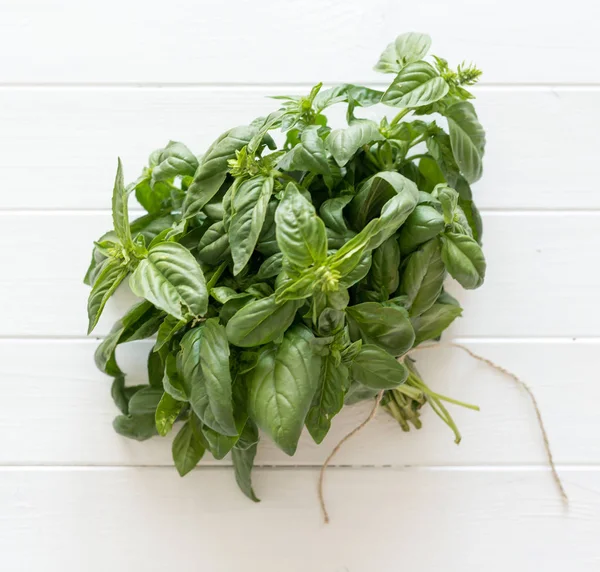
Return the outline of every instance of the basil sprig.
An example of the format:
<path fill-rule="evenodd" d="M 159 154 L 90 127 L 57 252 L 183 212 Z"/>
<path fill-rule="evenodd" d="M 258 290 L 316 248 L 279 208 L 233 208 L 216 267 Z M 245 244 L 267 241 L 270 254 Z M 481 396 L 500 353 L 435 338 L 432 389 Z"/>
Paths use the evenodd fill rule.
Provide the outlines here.
<path fill-rule="evenodd" d="M 113 228 L 97 240 L 85 281 L 92 288 L 88 304 L 89 330 L 93 331 L 109 298 L 121 284 L 127 284 L 142 301 L 127 312 L 98 347 L 95 360 L 101 370 L 114 378 L 112 395 L 121 412 L 113 424 L 117 433 L 140 441 L 177 430 L 172 449 L 175 466 L 182 476 L 193 469 L 207 451 L 219 459 L 230 452 L 240 490 L 257 502 L 250 478 L 261 431 L 287 454 L 294 455 L 304 428 L 320 444 L 343 405 L 384 393 L 382 404 L 407 430 L 409 421 L 419 428 L 419 410 L 426 401 L 460 438 L 440 395 L 427 388 L 407 353 L 423 342 L 437 338 L 462 312 L 458 302 L 443 289 L 448 274 L 467 290 L 482 285 L 487 267 L 481 248 L 482 226 L 469 186 L 481 177 L 485 140 L 467 88 L 479 78 L 479 70 L 462 64 L 454 71 L 441 57 L 426 58 L 432 42 L 426 34 L 402 34 L 384 50 L 375 69 L 393 76 L 383 92 L 349 83 L 327 89 L 318 84 L 305 96 L 278 96 L 282 106 L 271 114 L 225 132 L 199 157 L 181 143 L 172 141 L 152 153 L 139 179 L 126 187 L 120 160 L 112 196 Z M 118 344 L 157 335 L 148 359 L 148 385 L 129 387 L 115 357 Z M 378 105 L 394 113 L 378 122 L 356 117 L 357 108 Z M 346 106 L 347 126 L 331 129 L 326 112 L 334 105 Z M 131 193 L 148 212 L 131 222 L 127 205 Z M 281 131 L 283 144 L 278 148 L 270 132 Z"/>

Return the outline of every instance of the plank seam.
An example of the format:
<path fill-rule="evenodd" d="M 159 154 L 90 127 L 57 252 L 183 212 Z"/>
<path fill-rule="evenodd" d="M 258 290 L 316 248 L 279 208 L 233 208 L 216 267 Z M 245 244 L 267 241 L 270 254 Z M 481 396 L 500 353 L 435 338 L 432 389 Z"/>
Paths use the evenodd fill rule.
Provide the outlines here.
<path fill-rule="evenodd" d="M 551 208 L 529 207 L 514 207 L 510 208 L 496 207 L 487 207 L 479 209 L 480 213 L 485 215 L 492 216 L 575 216 L 596 215 L 600 215 L 600 207 L 580 208 L 569 208 L 555 207 Z M 0 207 L 0 216 L 96 216 L 101 215 L 110 216 L 111 212 L 108 208 L 89 208 L 83 209 L 61 208 L 14 208 L 8 207 L 4 208 Z M 129 214 L 137 217 L 147 213 L 140 209 L 130 209 Z"/>
<path fill-rule="evenodd" d="M 578 343 L 582 344 L 589 343 L 595 344 L 600 342 L 600 336 L 506 336 L 474 336 L 450 338 L 442 342 L 442 346 L 453 342 L 466 344 L 477 343 L 493 344 L 496 343 L 500 344 L 505 343 L 525 343 L 529 344 L 540 343 L 556 344 L 573 343 Z M 106 336 L 64 335 L 38 335 L 22 336 L 0 335 L 0 343 L 7 342 L 16 342 L 20 343 L 37 342 L 43 342 L 60 343 L 65 342 L 94 343 L 102 341 Z M 137 340 L 129 344 L 153 342 L 154 338 L 149 338 L 145 340 Z"/>
<path fill-rule="evenodd" d="M 193 82 L 156 82 L 141 81 L 137 82 L 0 82 L 0 90 L 13 90 L 28 89 L 32 90 L 55 89 L 81 90 L 96 89 L 156 89 L 207 90 L 253 90 L 258 91 L 266 89 L 299 89 L 309 91 L 313 84 L 309 82 Z M 600 91 L 600 82 L 487 82 L 483 81 L 473 89 L 474 92 L 487 90 L 492 91 L 550 91 L 558 89 L 568 91 L 576 90 L 587 91 Z M 390 83 L 356 80 L 355 83 L 379 89 L 386 88 Z M 328 81 L 323 81 L 325 87 L 339 84 L 344 82 Z"/>
<path fill-rule="evenodd" d="M 520 465 L 379 465 L 351 465 L 338 464 L 327 467 L 333 470 L 380 470 L 410 472 L 438 472 L 442 473 L 479 472 L 499 473 L 518 472 L 529 472 L 550 473 L 550 468 L 543 464 L 537 465 L 524 464 Z M 174 465 L 104 465 L 38 464 L 1 464 L 0 472 L 28 471 L 26 472 L 61 471 L 70 470 L 79 471 L 146 470 L 174 470 Z M 600 464 L 561 464 L 556 466 L 559 472 L 600 472 Z M 321 470 L 321 464 L 301 465 L 257 465 L 253 468 L 265 470 Z M 222 470 L 231 470 L 232 464 L 207 464 L 194 468 L 195 472 Z"/>

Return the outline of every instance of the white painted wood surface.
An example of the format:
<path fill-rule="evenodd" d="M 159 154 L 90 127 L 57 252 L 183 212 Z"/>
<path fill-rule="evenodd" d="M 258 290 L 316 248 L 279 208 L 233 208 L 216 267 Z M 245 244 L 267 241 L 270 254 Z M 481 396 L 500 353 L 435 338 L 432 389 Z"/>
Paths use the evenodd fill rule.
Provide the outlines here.
<path fill-rule="evenodd" d="M 372 0 L 367 3 L 354 0 L 271 0 L 198 3 L 194 0 L 172 0 L 167 4 L 160 0 L 9 0 L 0 4 L 0 64 L 4 82 L 66 83 L 221 83 L 240 84 L 267 82 L 367 81 L 379 77 L 371 70 L 384 44 L 397 36 L 399 25 L 404 30 L 428 31 L 435 40 L 434 51 L 454 61 L 474 59 L 486 70 L 486 81 L 496 83 L 568 82 L 593 83 L 600 79 L 596 56 L 600 45 L 597 29 L 600 6 L 591 0 L 573 0 L 566 5 L 534 0 L 459 0 L 449 3 L 431 0 L 409 3 L 392 0 Z M 32 57 L 33 45 L 39 48 Z"/>
<path fill-rule="evenodd" d="M 168 468 L 82 468 L 74 469 L 0 469 L 0 498 L 12 497 L 0 517 L 9 534 L 0 535 L 0 554 L 21 556 L 11 561 L 11 572 L 82 570 L 93 572 L 112 570 L 161 570 L 168 567 L 217 572 L 278 570 L 288 572 L 324 571 L 396 572 L 400 570 L 482 570 L 493 572 L 543 570 L 547 572 L 596 572 L 600 565 L 597 522 L 600 517 L 599 469 L 571 469 L 561 472 L 573 500 L 567 517 L 546 470 L 481 468 L 473 470 L 433 469 L 333 469 L 328 473 L 325 486 L 332 522 L 323 526 L 315 497 L 316 469 L 262 469 L 255 472 L 257 494 L 264 499 L 252 507 L 235 487 L 230 471 L 214 468 L 197 471 L 183 481 Z"/>
<path fill-rule="evenodd" d="M 600 273 L 592 262 L 600 250 L 600 212 L 535 212 L 484 212 L 484 242 L 488 268 L 485 287 L 475 291 L 465 291 L 451 283 L 448 289 L 460 299 L 465 310 L 462 318 L 456 321 L 451 333 L 463 336 L 553 336 L 588 337 L 597 334 L 600 321 L 600 306 L 588 303 L 600 290 Z M 82 282 L 94 241 L 111 227 L 110 212 L 80 211 L 61 212 L 45 211 L 0 212 L 0 244 L 13 244 L 12 248 L 0 249 L 0 267 L 13 269 L 0 275 L 0 299 L 10 300 L 0 324 L 0 337 L 63 336 L 83 336 L 87 328 L 85 305 L 89 290 Z M 108 332 L 112 324 L 135 300 L 123 287 L 122 295 L 109 302 L 95 334 L 102 335 Z"/>
<path fill-rule="evenodd" d="M 0 90 L 0 126 L 12 136 L 0 139 L 0 167 L 6 187 L 22 188 L 24 192 L 0 194 L 0 209 L 106 209 L 106 198 L 112 187 L 117 156 L 121 156 L 127 177 L 132 180 L 141 172 L 151 150 L 165 145 L 169 139 L 182 141 L 199 155 L 223 131 L 224 126 L 244 124 L 277 108 L 277 103 L 266 96 L 278 93 L 306 94 L 310 88 L 309 84 L 302 86 L 273 85 L 268 87 L 116 88 L 77 89 L 67 88 L 20 88 Z M 482 87 L 476 89 L 478 113 L 487 130 L 487 143 L 484 177 L 475 187 L 479 206 L 485 209 L 571 209 L 600 208 L 600 195 L 596 188 L 596 145 L 600 128 L 600 88 L 574 89 L 566 87 L 528 87 L 524 88 Z M 382 106 L 376 110 L 366 110 L 366 115 L 376 117 L 391 109 Z M 344 108 L 337 106 L 331 109 L 334 120 L 343 118 Z"/>
<path fill-rule="evenodd" d="M 423 2 L 322 0 L 200 2 L 140 0 L 6 0 L 0 3 L 0 534 L 0 570 L 60 572 L 195 569 L 214 571 L 306 572 L 487 571 L 595 571 L 600 569 L 600 425 L 597 365 L 600 342 L 599 292 L 600 206 L 597 178 L 600 89 L 598 20 L 600 5 L 590 0 L 574 0 L 567 5 L 534 0 Z M 434 51 L 455 62 L 473 58 L 485 71 L 482 86 L 476 89 L 477 109 L 489 135 L 484 178 L 474 189 L 484 215 L 488 279 L 481 291 L 458 292 L 466 312 L 447 335 L 520 375 L 531 385 L 541 406 L 557 463 L 572 504 L 564 511 L 545 464 L 539 429 L 523 389 L 455 348 L 437 348 L 418 354 L 420 368 L 435 390 L 481 405 L 481 413 L 452 408 L 464 438 L 460 446 L 430 410 L 423 413 L 424 429 L 405 434 L 384 413 L 341 450 L 326 478 L 326 491 L 333 523 L 322 526 L 315 491 L 319 465 L 336 442 L 366 415 L 364 405 L 345 410 L 320 448 L 305 437 L 294 459 L 265 444 L 259 454 L 254 484 L 263 503 L 254 506 L 237 491 L 228 461 L 209 461 L 182 480 L 171 466 L 168 438 L 139 444 L 116 436 L 109 425 L 115 413 L 108 391 L 110 381 L 94 369 L 92 355 L 98 340 L 84 337 L 86 288 L 81 282 L 93 240 L 110 225 L 109 200 L 117 154 L 123 158 L 128 179 L 135 178 L 150 151 L 172 139 L 182 140 L 199 153 L 226 127 L 243 123 L 274 108 L 266 94 L 304 92 L 316 81 L 382 82 L 370 69 L 382 49 L 398 32 L 425 29 L 434 36 Z M 143 380 L 144 342 L 118 351 L 131 382 Z M 101 337 L 133 298 L 122 291 L 97 329 Z"/>

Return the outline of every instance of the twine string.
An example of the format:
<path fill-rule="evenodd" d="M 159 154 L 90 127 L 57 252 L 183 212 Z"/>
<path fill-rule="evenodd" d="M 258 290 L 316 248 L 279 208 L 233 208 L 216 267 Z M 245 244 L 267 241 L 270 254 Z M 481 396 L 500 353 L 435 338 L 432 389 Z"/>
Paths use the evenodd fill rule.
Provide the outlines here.
<path fill-rule="evenodd" d="M 474 359 L 483 363 L 512 379 L 526 391 L 533 405 L 542 437 L 549 467 L 551 468 L 552 475 L 561 497 L 565 505 L 568 505 L 568 497 L 561 479 L 555 465 L 550 445 L 548 434 L 544 423 L 539 405 L 534 393 L 530 386 L 516 375 L 503 367 L 484 357 L 477 354 L 464 345 L 452 342 L 451 346 L 461 349 Z"/>
<path fill-rule="evenodd" d="M 318 486 L 318 496 L 324 521 L 326 524 L 330 521 L 324 497 L 323 487 L 325 472 L 330 462 L 340 449 L 344 443 L 364 428 L 369 422 L 373 420 L 376 415 L 378 408 L 384 393 L 383 390 L 378 393 L 373 407 L 367 418 L 340 440 L 331 452 L 323 464 L 320 471 Z"/>
<path fill-rule="evenodd" d="M 465 352 L 474 359 L 486 364 L 493 369 L 512 379 L 527 392 L 533 406 L 541 433 L 548 462 L 554 480 L 564 504 L 568 507 L 568 496 L 555 465 L 546 428 L 542 418 L 540 407 L 530 386 L 516 375 L 508 370 L 485 357 L 477 354 L 464 345 L 452 342 L 449 346 L 458 348 Z M 339 451 L 346 441 L 358 433 L 375 418 L 380 403 L 383 397 L 384 391 L 378 393 L 373 407 L 368 416 L 356 427 L 341 439 L 331 452 L 321 467 L 318 484 L 318 497 L 325 524 L 331 521 L 328 513 L 324 496 L 324 478 L 326 470 L 332 459 Z M 415 348 L 410 351 L 443 347 L 441 344 Z"/>

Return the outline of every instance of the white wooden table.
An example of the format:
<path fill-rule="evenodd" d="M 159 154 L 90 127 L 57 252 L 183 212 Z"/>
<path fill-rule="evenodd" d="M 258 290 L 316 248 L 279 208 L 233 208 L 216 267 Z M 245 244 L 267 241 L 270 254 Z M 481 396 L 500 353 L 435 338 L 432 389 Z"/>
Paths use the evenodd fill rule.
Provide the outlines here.
<path fill-rule="evenodd" d="M 600 301 L 600 67 L 599 2 L 574 0 L 564 5 L 533 0 L 476 1 L 318 0 L 200 2 L 189 0 L 2 0 L 0 8 L 0 569 L 9 572 L 96 572 L 196 570 L 211 572 L 375 572 L 459 570 L 465 572 L 600 571 Z M 175 138 L 200 153 L 221 132 L 275 107 L 268 94 L 305 92 L 316 81 L 382 82 L 371 68 L 387 41 L 410 29 L 431 33 L 435 52 L 455 64 L 464 59 L 476 61 L 485 73 L 475 103 L 488 135 L 484 178 L 474 189 L 484 217 L 488 278 L 482 290 L 459 293 L 466 312 L 448 335 L 518 374 L 532 386 L 542 407 L 557 464 L 572 503 L 565 513 L 548 471 L 536 421 L 525 393 L 510 381 L 457 350 L 445 348 L 419 353 L 419 365 L 432 387 L 481 406 L 481 413 L 452 409 L 464 439 L 457 448 L 448 429 L 428 410 L 422 431 L 405 434 L 383 413 L 339 453 L 325 480 L 332 524 L 323 526 L 316 496 L 317 469 L 338 439 L 365 416 L 368 407 L 357 406 L 341 415 L 321 448 L 305 439 L 292 460 L 268 445 L 261 449 L 253 482 L 262 502 L 254 506 L 238 492 L 228 463 L 207 462 L 183 480 L 171 466 L 169 439 L 140 444 L 119 438 L 109 425 L 116 411 L 109 396 L 109 380 L 95 370 L 92 355 L 98 340 L 85 337 L 87 288 L 81 282 L 93 240 L 110 225 L 109 201 L 117 154 L 123 158 L 127 179 L 136 177 L 150 151 Z M 141 375 L 147 343 L 137 343 L 119 354 L 133 376 Z M 102 336 L 132 299 L 123 292 L 109 307 L 97 333 Z"/>

